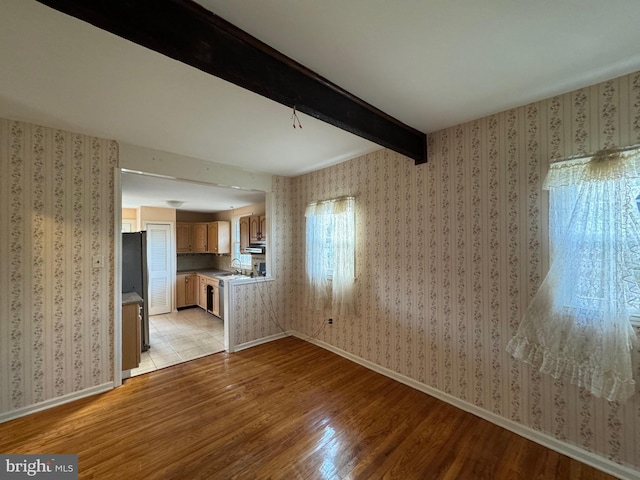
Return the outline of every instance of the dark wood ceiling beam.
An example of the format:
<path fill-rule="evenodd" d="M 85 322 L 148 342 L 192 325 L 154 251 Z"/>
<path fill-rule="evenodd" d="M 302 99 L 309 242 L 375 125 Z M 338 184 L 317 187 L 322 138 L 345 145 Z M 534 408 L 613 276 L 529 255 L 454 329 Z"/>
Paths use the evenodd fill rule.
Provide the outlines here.
<path fill-rule="evenodd" d="M 402 123 L 260 41 L 190 0 L 38 0 L 39 2 L 124 38 L 280 103 L 357 135 L 414 159 L 417 164 L 426 162 L 427 158 L 425 134 Z"/>

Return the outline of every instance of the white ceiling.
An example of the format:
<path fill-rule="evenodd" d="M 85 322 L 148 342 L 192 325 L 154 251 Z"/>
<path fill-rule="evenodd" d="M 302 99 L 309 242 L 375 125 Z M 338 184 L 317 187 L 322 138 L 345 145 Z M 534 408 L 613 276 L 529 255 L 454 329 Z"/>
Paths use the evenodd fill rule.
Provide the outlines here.
<path fill-rule="evenodd" d="M 428 133 L 640 69 L 640 0 L 400 0 L 270 0 L 198 0 L 202 5 L 361 98 L 411 126 Z M 1 0 L 0 7 L 0 116 L 48 125 L 261 172 L 293 176 L 346 160 L 378 148 L 375 144 L 301 114 L 303 129 L 293 129 L 290 109 L 29 0 Z"/>
<path fill-rule="evenodd" d="M 122 196 L 122 208 L 135 208 L 139 206 L 166 207 L 174 208 L 166 202 L 174 200 L 184 203 L 176 209 L 181 210 L 199 212 L 218 212 L 236 209 L 246 206 L 265 202 L 265 193 L 256 191 L 183 181 L 128 172 L 123 172 L 121 176 Z"/>
<path fill-rule="evenodd" d="M 195 0 L 201 5 L 359 97 L 414 128 L 428 133 L 615 77 L 640 69 L 640 0 L 630 0 L 279 0 L 275 1 L 253 0 Z"/>

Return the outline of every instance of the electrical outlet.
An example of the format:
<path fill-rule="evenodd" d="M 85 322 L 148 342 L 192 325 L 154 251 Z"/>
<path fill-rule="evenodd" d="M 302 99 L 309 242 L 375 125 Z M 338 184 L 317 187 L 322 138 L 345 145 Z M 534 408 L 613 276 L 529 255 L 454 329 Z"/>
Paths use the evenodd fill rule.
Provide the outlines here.
<path fill-rule="evenodd" d="M 102 268 L 104 263 L 104 256 L 102 255 L 94 255 L 93 258 L 93 267 L 96 268 Z"/>

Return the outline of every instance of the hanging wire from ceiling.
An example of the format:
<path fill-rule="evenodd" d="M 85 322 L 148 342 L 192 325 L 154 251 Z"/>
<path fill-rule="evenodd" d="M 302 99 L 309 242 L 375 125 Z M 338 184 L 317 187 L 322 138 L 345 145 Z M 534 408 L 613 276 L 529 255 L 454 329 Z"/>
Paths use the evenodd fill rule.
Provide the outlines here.
<path fill-rule="evenodd" d="M 297 115 L 296 111 L 296 107 L 294 104 L 293 109 L 293 110 L 291 118 L 293 121 L 293 129 L 298 128 L 302 129 L 302 126 L 300 121 Z M 297 125 L 296 127 L 296 123 L 297 121 Z"/>

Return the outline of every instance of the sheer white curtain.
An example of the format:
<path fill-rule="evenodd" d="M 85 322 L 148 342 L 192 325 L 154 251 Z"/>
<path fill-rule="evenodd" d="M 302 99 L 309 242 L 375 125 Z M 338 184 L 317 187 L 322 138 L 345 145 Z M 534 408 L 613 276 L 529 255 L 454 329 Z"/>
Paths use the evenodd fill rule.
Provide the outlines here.
<path fill-rule="evenodd" d="M 354 286 L 355 268 L 354 264 L 355 240 L 355 202 L 353 196 L 321 202 L 315 202 L 308 205 L 305 212 L 306 222 L 306 257 L 307 303 L 310 308 L 317 310 L 331 309 L 334 315 L 354 313 Z"/>
<path fill-rule="evenodd" d="M 515 357 L 556 378 L 565 377 L 572 383 L 585 388 L 596 397 L 603 397 L 611 401 L 624 401 L 635 393 L 631 354 L 636 340 L 629 314 L 640 311 L 640 291 L 634 273 L 640 265 L 640 217 L 635 199 L 640 192 L 640 154 L 602 154 L 592 158 L 552 165 L 544 185 L 550 192 L 551 265 L 548 273 L 529 306 L 515 335 L 506 348 Z"/>

